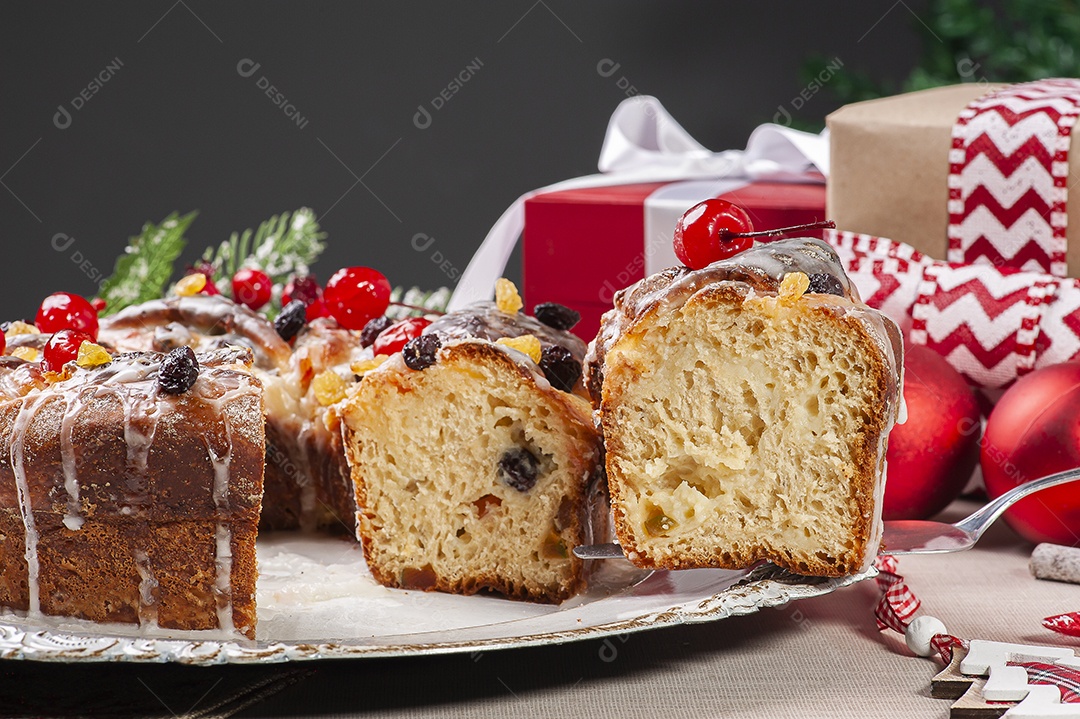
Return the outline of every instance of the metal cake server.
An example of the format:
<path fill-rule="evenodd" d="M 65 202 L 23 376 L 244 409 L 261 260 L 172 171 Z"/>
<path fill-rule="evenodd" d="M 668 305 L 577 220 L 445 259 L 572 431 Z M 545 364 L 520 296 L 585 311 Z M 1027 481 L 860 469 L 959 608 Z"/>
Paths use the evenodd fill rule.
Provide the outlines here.
<path fill-rule="evenodd" d="M 1080 467 L 1046 476 L 1017 486 L 955 524 L 924 520 L 897 520 L 885 521 L 881 553 L 894 555 L 948 553 L 966 550 L 973 547 L 988 527 L 1009 507 L 1021 499 L 1041 490 L 1080 479 Z M 607 559 L 624 557 L 621 547 L 615 543 L 577 546 L 573 550 L 574 555 L 583 559 Z"/>

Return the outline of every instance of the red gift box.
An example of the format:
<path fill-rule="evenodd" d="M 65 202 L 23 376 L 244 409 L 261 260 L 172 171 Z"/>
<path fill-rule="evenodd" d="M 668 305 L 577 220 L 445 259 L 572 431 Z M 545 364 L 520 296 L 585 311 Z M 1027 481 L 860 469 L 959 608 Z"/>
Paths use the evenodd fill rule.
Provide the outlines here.
<path fill-rule="evenodd" d="M 555 191 L 534 196 L 525 202 L 524 257 L 524 298 L 528 309 L 541 302 L 558 302 L 581 312 L 582 320 L 573 330 L 586 341 L 595 337 L 602 314 L 612 307 L 613 293 L 645 277 L 647 267 L 654 270 L 675 263 L 669 231 L 646 244 L 646 199 L 673 183 L 644 183 Z M 820 221 L 825 218 L 826 185 L 776 182 L 751 182 L 740 188 L 718 195 L 746 209 L 758 230 Z M 683 211 L 695 203 L 689 201 Z"/>

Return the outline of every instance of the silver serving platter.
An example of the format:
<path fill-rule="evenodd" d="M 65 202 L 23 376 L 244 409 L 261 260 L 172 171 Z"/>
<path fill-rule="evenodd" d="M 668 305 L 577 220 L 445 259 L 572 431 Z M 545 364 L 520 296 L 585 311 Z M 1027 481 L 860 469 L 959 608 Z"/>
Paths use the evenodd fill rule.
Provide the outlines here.
<path fill-rule="evenodd" d="M 588 592 L 556 607 L 511 601 L 493 596 L 463 596 L 388 589 L 376 584 L 367 571 L 359 546 L 348 540 L 302 535 L 279 535 L 259 540 L 258 628 L 256 641 L 227 637 L 214 632 L 175 632 L 40 616 L 29 618 L 12 610 L 0 616 L 0 658 L 66 662 L 172 662 L 190 665 L 208 665 L 479 652 L 498 649 L 544 645 L 621 635 L 672 625 L 713 621 L 828 593 L 876 575 L 876 569 L 852 576 L 830 579 L 798 577 L 766 564 L 750 570 L 696 570 L 644 572 L 619 559 L 602 563 Z"/>

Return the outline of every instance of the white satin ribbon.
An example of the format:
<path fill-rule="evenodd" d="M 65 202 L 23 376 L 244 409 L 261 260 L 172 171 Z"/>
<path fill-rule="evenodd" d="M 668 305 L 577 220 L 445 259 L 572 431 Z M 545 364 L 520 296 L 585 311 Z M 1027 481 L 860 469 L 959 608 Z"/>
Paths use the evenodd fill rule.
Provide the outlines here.
<path fill-rule="evenodd" d="M 828 144 L 826 134 L 815 135 L 772 124 L 761 125 L 751 134 L 745 151 L 730 150 L 713 154 L 690 136 L 653 96 L 638 96 L 621 102 L 610 119 L 598 165 L 600 173 L 567 180 L 522 195 L 497 220 L 465 270 L 450 300 L 448 309 L 452 311 L 493 296 L 496 281 L 503 273 L 524 226 L 524 202 L 536 195 L 555 191 L 640 183 L 710 180 L 706 185 L 720 189 L 702 199 L 736 189 L 753 180 L 806 181 L 805 172 L 815 167 L 823 174 L 828 174 Z M 649 232 L 661 232 L 666 219 L 655 228 L 646 228 L 646 260 L 654 239 Z M 649 268 L 661 261 L 659 252 L 648 264 Z"/>

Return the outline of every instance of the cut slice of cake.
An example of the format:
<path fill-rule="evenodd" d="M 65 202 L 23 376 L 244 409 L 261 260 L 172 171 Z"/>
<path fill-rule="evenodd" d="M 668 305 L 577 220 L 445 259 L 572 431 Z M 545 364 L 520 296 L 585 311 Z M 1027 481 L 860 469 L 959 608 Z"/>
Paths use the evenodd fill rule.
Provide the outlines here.
<path fill-rule="evenodd" d="M 594 514 L 607 518 L 602 478 L 602 449 L 587 400 L 578 395 L 584 344 L 568 332 L 551 328 L 521 314 L 503 312 L 487 304 L 441 317 L 397 354 L 366 374 L 340 408 L 358 507 L 358 531 L 372 575 L 387 586 L 471 594 L 488 589 L 513 598 L 556 603 L 578 592 L 585 582 L 583 562 L 571 553 L 574 546 L 591 543 Z"/>
<path fill-rule="evenodd" d="M 42 372 L 39 364 L 7 359 L 0 369 L 0 440 L 10 460 L 0 463 L 0 605 L 42 614 L 188 630 L 218 629 L 255 638 L 255 542 L 262 495 L 264 440 L 261 384 L 250 374 L 251 352 L 239 348 L 195 356 L 184 348 L 185 358 L 157 353 L 122 354 L 101 367 L 81 368 L 70 362 L 58 378 Z"/>
<path fill-rule="evenodd" d="M 600 411 L 616 534 L 627 556 L 640 567 L 677 569 L 699 567 L 743 568 L 765 559 L 798 574 L 838 576 L 865 569 L 879 549 L 886 440 L 900 406 L 901 337 L 893 321 L 862 304 L 830 248 L 816 239 L 794 239 L 764 244 L 696 271 L 685 268 L 668 269 L 618 293 L 587 360 L 588 385 Z"/>

